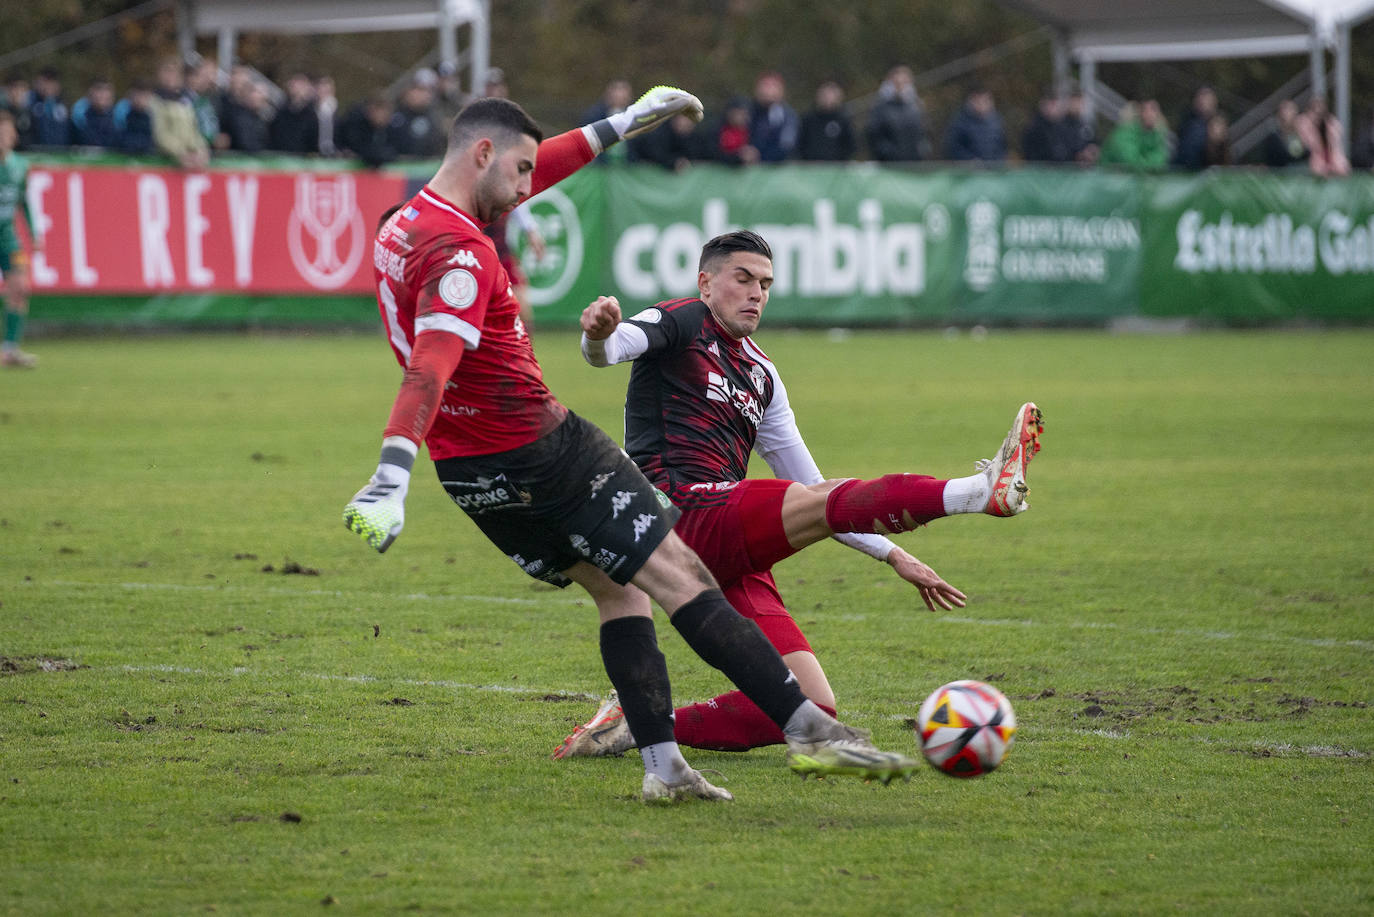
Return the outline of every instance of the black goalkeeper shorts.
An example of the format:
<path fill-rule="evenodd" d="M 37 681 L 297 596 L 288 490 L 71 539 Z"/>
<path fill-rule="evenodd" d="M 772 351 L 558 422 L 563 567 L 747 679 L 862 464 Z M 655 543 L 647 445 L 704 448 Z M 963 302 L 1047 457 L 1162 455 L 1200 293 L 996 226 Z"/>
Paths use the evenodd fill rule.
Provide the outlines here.
<path fill-rule="evenodd" d="M 571 412 L 557 428 L 535 442 L 506 452 L 438 460 L 434 463 L 441 483 L 455 503 L 469 515 L 487 537 L 530 576 L 565 588 L 571 581 L 562 573 L 581 560 L 597 566 L 619 585 L 628 583 L 670 531 L 681 514 L 602 430 Z"/>

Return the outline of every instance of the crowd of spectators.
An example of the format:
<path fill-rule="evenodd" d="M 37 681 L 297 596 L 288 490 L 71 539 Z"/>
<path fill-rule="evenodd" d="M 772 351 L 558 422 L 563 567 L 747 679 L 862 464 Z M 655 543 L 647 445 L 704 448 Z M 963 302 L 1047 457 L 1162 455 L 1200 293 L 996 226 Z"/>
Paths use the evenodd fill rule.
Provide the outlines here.
<path fill-rule="evenodd" d="M 1139 171 L 1196 170 L 1236 164 L 1230 126 L 1211 87 L 1200 88 L 1173 132 L 1155 98 L 1128 101 L 1101 138 L 1078 90 L 1042 92 L 1013 152 L 992 91 L 972 85 L 942 131 L 936 132 L 907 65 L 892 67 L 865 103 L 861 126 L 840 83 L 828 80 L 817 86 L 809 109 L 800 113 L 789 102 L 784 76 L 771 70 L 758 76 L 751 95 L 730 98 L 702 125 L 679 116 L 670 126 L 604 152 L 599 159 L 654 163 L 675 171 L 703 161 L 742 166 L 786 161 L 841 162 L 864 158 L 886 163 L 937 161 L 1000 164 L 1018 155 L 1023 162 L 1108 166 Z M 110 79 L 94 79 L 68 108 L 58 72 L 46 68 L 30 78 L 18 73 L 7 78 L 0 106 L 14 114 L 22 148 L 89 147 L 133 154 L 162 154 L 189 168 L 204 166 L 211 156 L 224 151 L 355 157 L 373 166 L 404 158 L 433 158 L 443 154 L 447 123 L 465 99 L 452 68 L 418 69 L 393 93 L 377 92 L 341 109 L 332 79 L 292 72 L 280 88 L 246 65 L 235 65 L 224 75 L 211 59 L 188 65 L 170 59 L 159 66 L 152 79 L 135 81 L 120 99 Z M 1348 158 L 1339 122 L 1316 96 L 1300 109 L 1294 100 L 1281 102 L 1272 120 L 1273 130 L 1247 161 L 1274 168 L 1302 168 L 1326 177 L 1374 166 L 1374 111 L 1358 125 Z M 580 120 L 586 124 L 627 108 L 635 94 L 629 80 L 614 78 Z M 504 74 L 493 67 L 480 94 L 507 96 Z"/>

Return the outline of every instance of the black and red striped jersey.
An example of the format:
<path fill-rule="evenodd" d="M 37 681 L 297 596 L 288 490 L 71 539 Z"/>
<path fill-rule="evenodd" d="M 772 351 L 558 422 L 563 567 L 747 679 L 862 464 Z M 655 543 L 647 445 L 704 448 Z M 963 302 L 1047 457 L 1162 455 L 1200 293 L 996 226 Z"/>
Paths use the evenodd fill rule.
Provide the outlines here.
<path fill-rule="evenodd" d="M 767 357 L 750 339 L 736 340 L 723 331 L 701 299 L 681 299 L 661 303 L 624 320 L 642 331 L 648 342 L 647 350 L 635 359 L 628 387 L 625 416 L 625 449 L 655 485 L 671 494 L 690 484 L 744 480 L 763 416 L 775 394 L 775 377 Z"/>

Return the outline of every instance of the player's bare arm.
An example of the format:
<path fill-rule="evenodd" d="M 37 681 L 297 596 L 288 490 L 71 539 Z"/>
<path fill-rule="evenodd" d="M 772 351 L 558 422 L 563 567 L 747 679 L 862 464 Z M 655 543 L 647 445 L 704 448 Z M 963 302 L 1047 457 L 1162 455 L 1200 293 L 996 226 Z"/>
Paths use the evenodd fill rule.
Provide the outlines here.
<path fill-rule="evenodd" d="M 924 602 L 932 612 L 939 610 L 951 610 L 955 607 L 965 607 L 967 595 L 945 581 L 931 568 L 901 548 L 895 546 L 887 557 L 886 561 L 902 579 L 917 587 Z"/>

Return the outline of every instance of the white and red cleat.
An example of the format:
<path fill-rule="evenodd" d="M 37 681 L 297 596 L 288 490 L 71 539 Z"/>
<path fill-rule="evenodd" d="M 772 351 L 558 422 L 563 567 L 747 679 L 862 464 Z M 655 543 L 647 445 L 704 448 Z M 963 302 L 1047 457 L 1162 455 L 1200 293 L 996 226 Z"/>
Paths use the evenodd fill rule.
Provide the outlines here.
<path fill-rule="evenodd" d="M 612 691 L 587 723 L 577 727 L 551 755 L 555 759 L 584 756 L 620 756 L 636 746 L 618 700 L 618 692 Z"/>
<path fill-rule="evenodd" d="M 1028 491 L 1026 472 L 1030 460 L 1041 448 L 1039 438 L 1043 431 L 1043 414 L 1033 402 L 1026 402 L 1018 410 L 1016 418 L 995 459 L 979 461 L 977 468 L 986 473 L 990 488 L 990 495 L 984 512 L 991 515 L 1005 517 L 1013 516 L 1027 510 L 1026 495 Z"/>

